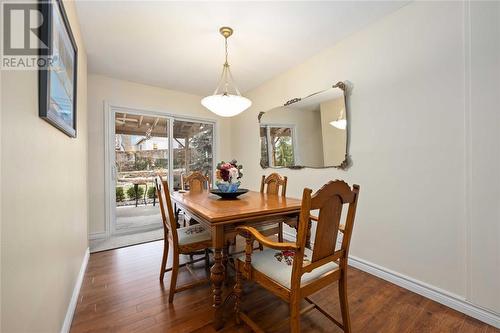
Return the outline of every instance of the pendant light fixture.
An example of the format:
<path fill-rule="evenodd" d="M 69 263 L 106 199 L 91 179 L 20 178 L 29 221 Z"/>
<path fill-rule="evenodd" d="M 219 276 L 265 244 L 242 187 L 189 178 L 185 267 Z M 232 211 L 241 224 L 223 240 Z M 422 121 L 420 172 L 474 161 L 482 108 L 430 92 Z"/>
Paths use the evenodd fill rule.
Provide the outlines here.
<path fill-rule="evenodd" d="M 335 121 L 331 121 L 330 124 L 332 126 L 339 129 L 344 130 L 346 129 L 347 123 L 346 119 L 344 117 L 344 108 L 342 108 L 339 116 Z"/>
<path fill-rule="evenodd" d="M 222 27 L 218 30 L 225 39 L 225 61 L 220 79 L 216 88 L 213 94 L 202 99 L 201 104 L 213 113 L 223 117 L 232 117 L 244 111 L 250 107 L 252 103 L 250 100 L 242 96 L 233 79 L 228 61 L 228 54 L 227 39 L 234 33 L 231 27 Z M 232 87 L 233 93 L 230 92 Z"/>

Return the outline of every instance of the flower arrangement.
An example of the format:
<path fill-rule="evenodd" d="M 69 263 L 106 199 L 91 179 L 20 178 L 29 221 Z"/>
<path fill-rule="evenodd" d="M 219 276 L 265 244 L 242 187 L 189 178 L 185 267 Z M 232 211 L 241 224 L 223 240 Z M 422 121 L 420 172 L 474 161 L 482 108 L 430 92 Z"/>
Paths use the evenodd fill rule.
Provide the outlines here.
<path fill-rule="evenodd" d="M 217 179 L 216 184 L 219 189 L 224 192 L 235 192 L 238 188 L 240 184 L 239 178 L 240 180 L 243 175 L 241 171 L 243 167 L 242 165 L 238 165 L 236 160 L 232 160 L 231 162 L 226 162 L 222 161 L 217 164 L 216 171 L 216 177 Z"/>

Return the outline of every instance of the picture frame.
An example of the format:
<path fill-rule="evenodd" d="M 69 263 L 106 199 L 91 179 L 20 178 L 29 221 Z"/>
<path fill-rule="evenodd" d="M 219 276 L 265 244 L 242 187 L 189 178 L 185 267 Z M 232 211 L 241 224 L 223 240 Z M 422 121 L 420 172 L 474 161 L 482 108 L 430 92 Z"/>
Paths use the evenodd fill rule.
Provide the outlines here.
<path fill-rule="evenodd" d="M 50 1 L 40 1 L 39 6 L 44 22 L 40 28 L 40 39 L 48 48 L 40 51 L 40 56 L 49 59 L 48 66 L 39 70 L 39 117 L 43 119 L 70 137 L 76 138 L 77 132 L 77 70 L 78 50 L 63 4 L 61 0 L 52 0 Z"/>

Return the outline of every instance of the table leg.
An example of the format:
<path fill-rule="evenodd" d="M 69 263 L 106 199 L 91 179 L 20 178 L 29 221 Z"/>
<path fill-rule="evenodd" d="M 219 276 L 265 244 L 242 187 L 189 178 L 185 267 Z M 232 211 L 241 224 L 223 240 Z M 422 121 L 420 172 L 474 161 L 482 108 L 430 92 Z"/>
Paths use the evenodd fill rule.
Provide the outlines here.
<path fill-rule="evenodd" d="M 215 263 L 211 269 L 211 277 L 213 296 L 214 319 L 213 324 L 216 330 L 222 328 L 223 324 L 223 320 L 222 316 L 223 312 L 222 305 L 222 285 L 225 278 L 225 267 L 222 262 L 223 257 L 222 253 L 224 245 L 223 227 L 214 227 L 213 230 L 213 236 L 214 258 Z"/>
<path fill-rule="evenodd" d="M 134 184 L 135 194 L 135 207 L 138 207 L 138 184 Z"/>

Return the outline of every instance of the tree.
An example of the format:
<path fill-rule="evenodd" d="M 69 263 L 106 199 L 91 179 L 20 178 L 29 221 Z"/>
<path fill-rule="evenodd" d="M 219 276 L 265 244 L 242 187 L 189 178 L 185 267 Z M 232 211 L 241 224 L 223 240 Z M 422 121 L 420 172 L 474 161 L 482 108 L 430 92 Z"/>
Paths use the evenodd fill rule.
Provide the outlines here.
<path fill-rule="evenodd" d="M 189 151 L 191 155 L 190 158 L 191 163 L 189 167 L 190 171 L 197 171 L 201 172 L 206 175 L 210 176 L 212 170 L 213 156 L 213 145 L 212 141 L 213 135 L 213 128 L 207 126 L 206 129 L 193 135 L 193 136 L 189 142 Z"/>

